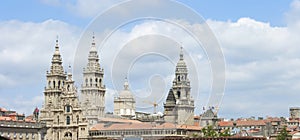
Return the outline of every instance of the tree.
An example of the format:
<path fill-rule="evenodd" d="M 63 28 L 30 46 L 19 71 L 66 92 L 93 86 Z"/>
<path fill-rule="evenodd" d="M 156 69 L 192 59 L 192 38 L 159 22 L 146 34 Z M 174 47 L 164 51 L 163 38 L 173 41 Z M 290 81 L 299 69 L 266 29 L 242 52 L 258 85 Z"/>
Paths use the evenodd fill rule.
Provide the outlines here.
<path fill-rule="evenodd" d="M 218 135 L 217 131 L 214 130 L 212 126 L 208 126 L 202 129 L 202 134 L 203 132 L 204 137 L 218 137 Z"/>
<path fill-rule="evenodd" d="M 290 138 L 291 137 L 288 133 L 285 125 L 284 128 L 278 133 L 280 134 L 278 134 L 276 139 L 279 140 L 285 140 Z"/>
<path fill-rule="evenodd" d="M 228 128 L 223 131 L 225 132 L 221 132 L 219 135 L 220 137 L 224 137 L 231 136 L 230 131 Z"/>

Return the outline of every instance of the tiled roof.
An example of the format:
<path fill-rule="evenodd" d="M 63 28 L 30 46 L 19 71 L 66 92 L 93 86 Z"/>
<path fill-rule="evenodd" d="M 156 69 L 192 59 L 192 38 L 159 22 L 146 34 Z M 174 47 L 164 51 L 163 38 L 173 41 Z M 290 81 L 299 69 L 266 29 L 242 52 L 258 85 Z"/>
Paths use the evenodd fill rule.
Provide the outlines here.
<path fill-rule="evenodd" d="M 233 121 L 221 121 L 217 123 L 220 125 L 218 126 L 233 126 Z"/>
<path fill-rule="evenodd" d="M 29 119 L 25 119 L 25 122 L 37 122 L 35 120 Z"/>
<path fill-rule="evenodd" d="M 289 120 L 288 122 L 292 123 L 296 123 L 300 121 L 298 120 Z"/>
<path fill-rule="evenodd" d="M 8 110 L 4 108 L 0 108 L 1 113 L 2 112 L 6 112 Z"/>
<path fill-rule="evenodd" d="M 276 117 L 269 117 L 264 120 L 266 122 L 280 122 L 282 120 L 280 118 Z"/>
<path fill-rule="evenodd" d="M 201 130 L 201 127 L 200 126 L 190 125 L 180 125 L 176 127 L 182 129 L 195 130 Z"/>
<path fill-rule="evenodd" d="M 267 124 L 263 121 L 265 120 L 238 120 L 240 121 L 235 121 L 237 127 L 238 126 L 262 126 Z M 232 127 L 233 125 L 233 121 L 221 121 L 220 123 L 219 121 L 219 126 L 224 126 L 222 127 L 228 126 Z"/>
<path fill-rule="evenodd" d="M 19 121 L 32 122 L 37 122 L 34 120 L 30 119 L 20 120 L 16 120 L 16 118 L 13 118 L 5 116 L 0 116 L 0 121 Z"/>
<path fill-rule="evenodd" d="M 7 115 L 9 116 L 17 116 L 17 113 L 11 113 L 9 114 Z"/>
<path fill-rule="evenodd" d="M 2 116 L 0 117 L 0 121 L 5 121 L 3 120 L 11 121 L 12 119 L 13 118 Z"/>
<path fill-rule="evenodd" d="M 128 130 L 145 129 L 176 129 L 174 128 L 181 129 L 196 130 L 200 130 L 201 128 L 197 126 L 187 125 L 177 125 L 170 123 L 164 123 L 160 125 L 161 124 L 143 123 L 116 123 L 108 124 L 100 123 L 95 125 L 89 130 Z"/>
<path fill-rule="evenodd" d="M 126 119 L 114 118 L 102 118 L 101 117 L 100 122 L 111 122 L 126 123 L 143 123 L 137 120 L 130 120 Z"/>

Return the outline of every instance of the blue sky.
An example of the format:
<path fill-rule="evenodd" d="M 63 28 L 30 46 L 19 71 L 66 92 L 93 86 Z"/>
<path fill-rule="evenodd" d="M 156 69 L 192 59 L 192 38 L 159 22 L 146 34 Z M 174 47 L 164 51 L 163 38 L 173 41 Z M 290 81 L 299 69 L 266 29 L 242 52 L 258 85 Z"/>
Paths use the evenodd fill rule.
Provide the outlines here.
<path fill-rule="evenodd" d="M 300 106 L 298 102 L 300 96 L 296 94 L 300 89 L 300 73 L 296 71 L 300 67 L 299 46 L 299 40 L 296 36 L 300 35 L 300 0 L 266 0 L 262 1 L 254 0 L 230 0 L 226 1 L 216 0 L 208 1 L 180 0 L 178 1 L 190 7 L 204 17 L 208 24 L 214 32 L 222 47 L 227 65 L 226 73 L 227 77 L 225 95 L 219 112 L 221 117 L 278 116 L 288 116 L 288 108 L 292 106 Z M 49 69 L 55 38 L 59 35 L 64 65 L 72 64 L 76 46 L 83 32 L 97 15 L 122 0 L 104 0 L 75 0 L 71 1 L 63 0 L 38 0 L 20 1 L 12 0 L 3 2 L 0 6 L 0 33 L 0 60 L 1 67 L 0 72 L 0 106 L 15 110 L 19 112 L 29 114 L 37 106 L 41 107 L 43 99 L 43 88 L 45 84 L 45 72 Z M 122 46 L 122 42 L 140 35 L 140 31 L 151 32 L 167 32 L 166 25 L 159 22 L 145 22 L 135 23 L 115 33 L 108 45 Z M 203 80 L 203 93 L 200 97 L 198 106 L 203 106 L 206 98 L 211 77 L 204 77 L 210 73 L 208 61 L 203 52 L 199 52 L 201 72 L 200 76 L 208 79 Z M 173 70 L 169 67 L 169 63 L 161 62 L 162 78 L 171 83 Z M 106 101 L 111 112 L 112 97 L 117 95 L 117 91 L 112 90 L 110 73 L 106 70 L 109 99 Z M 109 62 L 105 61 L 111 53 L 105 49 L 100 51 L 100 59 L 105 69 L 109 69 Z M 144 90 L 133 88 L 144 87 L 140 78 L 133 78 L 132 86 L 133 90 Z M 177 52 L 170 51 L 173 62 L 177 61 Z M 138 76 L 150 75 L 149 74 L 134 68 Z M 198 107 L 197 113 L 201 113 L 202 107 Z M 177 30 L 176 28 L 169 26 L 170 30 Z M 146 63 L 149 68 L 154 64 Z M 194 45 L 190 41 L 185 44 Z M 76 80 L 79 87 L 81 82 Z M 191 30 L 195 27 L 190 25 Z M 138 39 L 135 43 L 140 43 Z M 87 41 L 87 46 L 91 43 Z"/>
<path fill-rule="evenodd" d="M 178 1 L 192 8 L 200 14 L 206 19 L 209 19 L 225 21 L 229 20 L 234 21 L 242 17 L 249 17 L 255 19 L 259 21 L 268 22 L 274 26 L 282 26 L 286 24 L 284 17 L 285 13 L 289 10 L 291 0 L 277 0 L 279 1 L 267 0 L 262 1 L 254 0 L 247 0 L 243 1 L 237 0 L 230 0 L 226 1 L 216 0 L 207 1 L 199 0 L 201 1 L 185 0 L 178 0 Z M 0 5 L 1 16 L 0 18 L 2 21 L 15 19 L 16 20 L 37 22 L 41 22 L 48 19 L 57 19 L 74 25 L 83 27 L 87 25 L 93 17 L 81 17 L 75 14 L 71 11 L 59 4 L 52 4 L 54 5 L 44 4 L 48 2 L 36 0 L 22 1 L 12 0 L 10 1 L 6 1 Z M 73 0 L 74 1 L 63 1 L 66 3 L 71 3 L 75 4 L 77 2 Z M 100 11 L 105 9 L 99 9 Z M 101 4 L 101 0 L 99 1 Z"/>

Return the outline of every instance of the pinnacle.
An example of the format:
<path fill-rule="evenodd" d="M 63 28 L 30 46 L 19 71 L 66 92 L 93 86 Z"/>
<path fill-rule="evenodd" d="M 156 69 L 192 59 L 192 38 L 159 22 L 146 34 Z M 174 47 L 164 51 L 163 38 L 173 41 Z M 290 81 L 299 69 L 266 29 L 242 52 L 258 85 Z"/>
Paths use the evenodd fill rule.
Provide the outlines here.
<path fill-rule="evenodd" d="M 53 54 L 58 55 L 60 54 L 59 49 L 58 39 L 56 39 L 55 52 L 55 53 Z"/>
<path fill-rule="evenodd" d="M 181 51 L 180 49 L 180 60 L 183 60 L 183 47 L 180 47 Z"/>
<path fill-rule="evenodd" d="M 128 82 L 127 77 L 125 77 L 124 88 L 124 90 L 129 90 L 129 86 Z"/>

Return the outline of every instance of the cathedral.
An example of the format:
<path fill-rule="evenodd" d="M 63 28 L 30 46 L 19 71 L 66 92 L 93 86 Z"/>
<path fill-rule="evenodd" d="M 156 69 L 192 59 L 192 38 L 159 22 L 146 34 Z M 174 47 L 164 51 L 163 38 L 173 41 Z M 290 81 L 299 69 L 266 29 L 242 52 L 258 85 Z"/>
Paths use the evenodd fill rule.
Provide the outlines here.
<path fill-rule="evenodd" d="M 44 123 L 46 127 L 46 131 L 42 138 L 46 140 L 55 139 L 70 140 L 87 139 L 93 134 L 89 134 L 90 129 L 98 125 L 101 119 L 109 117 L 105 113 L 105 96 L 106 88 L 103 81 L 104 71 L 100 64 L 95 41 L 93 36 L 88 58 L 88 62 L 85 68 L 83 68 L 83 79 L 80 90 L 81 98 L 79 99 L 72 75 L 70 65 L 68 72 L 64 71 L 62 63 L 62 59 L 60 54 L 58 40 L 56 40 L 55 50 L 51 62 L 50 71 L 46 71 L 46 78 L 47 82 L 44 91 L 44 103 L 40 113 L 39 122 Z M 188 78 L 188 70 L 183 55 L 183 51 L 181 47 L 180 57 L 175 70 L 175 77 L 173 81 L 173 84 L 167 96 L 166 101 L 164 104 L 164 122 L 173 124 L 186 125 L 194 125 L 194 101 L 191 96 L 191 92 L 190 82 Z M 135 100 L 133 95 L 130 90 L 127 78 L 125 78 L 124 89 L 120 91 L 119 96 L 114 98 L 114 109 L 113 116 L 126 119 L 136 119 L 136 115 Z"/>

